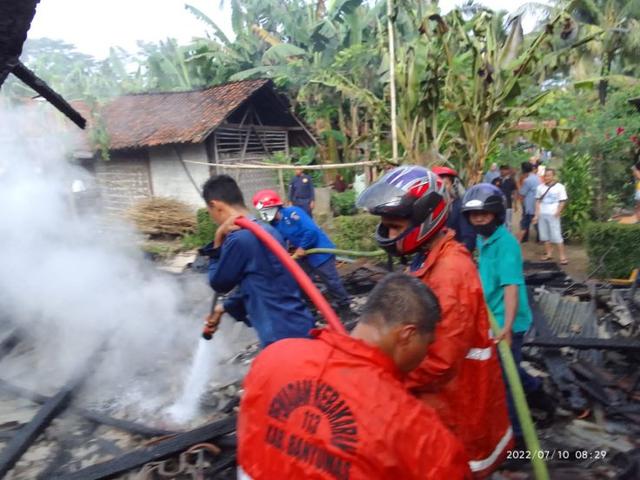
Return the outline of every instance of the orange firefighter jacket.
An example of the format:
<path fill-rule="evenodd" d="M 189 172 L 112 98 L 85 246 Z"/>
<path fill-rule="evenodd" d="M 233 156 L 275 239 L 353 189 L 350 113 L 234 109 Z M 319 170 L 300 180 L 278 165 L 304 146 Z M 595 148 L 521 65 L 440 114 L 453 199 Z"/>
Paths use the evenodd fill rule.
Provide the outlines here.
<path fill-rule="evenodd" d="M 503 461 L 507 451 L 513 444 L 513 435 L 507 411 L 505 389 L 497 352 L 490 334 L 490 328 L 480 280 L 471 256 L 464 246 L 454 240 L 454 232 L 449 230 L 433 246 L 422 263 L 412 273 L 433 290 L 439 300 L 443 316 L 436 328 L 434 341 L 429 347 L 427 356 L 421 365 L 408 376 L 407 387 L 428 405 L 435 409 L 444 423 L 463 442 L 470 460 L 469 464 L 475 478 L 485 478 Z"/>
<path fill-rule="evenodd" d="M 391 359 L 380 350 L 348 336 L 325 330 L 314 330 L 315 339 L 283 339 L 269 346 L 256 358 L 245 380 L 238 424 L 238 450 L 239 478 L 256 480 L 297 479 L 358 480 L 417 479 L 450 480 L 471 478 L 463 446 L 442 424 L 435 412 L 407 392 Z"/>

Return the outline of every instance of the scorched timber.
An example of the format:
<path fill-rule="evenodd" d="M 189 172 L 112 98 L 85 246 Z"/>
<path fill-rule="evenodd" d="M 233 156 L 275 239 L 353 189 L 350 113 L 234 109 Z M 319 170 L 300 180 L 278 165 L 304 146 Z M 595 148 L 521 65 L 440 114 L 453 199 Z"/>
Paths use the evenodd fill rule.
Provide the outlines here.
<path fill-rule="evenodd" d="M 618 338 L 591 338 L 569 337 L 538 337 L 533 339 L 524 341 L 523 346 L 535 346 L 545 348 L 550 348 L 557 349 L 565 347 L 569 347 L 577 349 L 583 349 L 587 350 L 592 349 L 612 350 L 621 351 L 636 352 L 640 351 L 640 342 L 632 339 Z"/>
<path fill-rule="evenodd" d="M 44 431 L 50 423 L 68 404 L 71 399 L 73 393 L 79 382 L 72 382 L 46 401 L 32 420 L 18 431 L 11 440 L 0 453 L 0 478 L 3 478 L 13 467 L 42 431 Z"/>
<path fill-rule="evenodd" d="M 236 417 L 231 417 L 204 426 L 163 441 L 153 446 L 133 451 L 109 461 L 88 467 L 68 475 L 55 477 L 59 480 L 95 480 L 112 478 L 139 467 L 147 463 L 164 459 L 182 452 L 195 444 L 212 441 L 235 430 L 236 426 Z"/>
<path fill-rule="evenodd" d="M 79 415 L 89 421 L 99 424 L 110 426 L 131 433 L 149 437 L 170 435 L 177 433 L 172 431 L 150 427 L 134 422 L 117 418 L 80 407 L 71 406 L 69 410 L 75 414 Z M 44 404 L 51 398 L 15 385 L 0 379 L 0 390 L 9 392 L 17 396 L 25 398 L 39 404 Z"/>

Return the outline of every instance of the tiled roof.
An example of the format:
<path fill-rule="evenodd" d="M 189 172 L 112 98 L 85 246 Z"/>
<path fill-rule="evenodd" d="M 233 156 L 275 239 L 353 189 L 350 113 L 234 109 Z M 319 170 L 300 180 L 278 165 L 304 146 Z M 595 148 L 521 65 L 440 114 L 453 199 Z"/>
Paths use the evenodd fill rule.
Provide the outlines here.
<path fill-rule="evenodd" d="M 261 79 L 229 83 L 202 90 L 183 92 L 137 94 L 118 97 L 106 104 L 101 110 L 102 121 L 110 137 L 110 148 L 114 150 L 145 147 L 177 143 L 200 143 L 229 115 L 254 93 L 269 83 L 269 80 Z"/>

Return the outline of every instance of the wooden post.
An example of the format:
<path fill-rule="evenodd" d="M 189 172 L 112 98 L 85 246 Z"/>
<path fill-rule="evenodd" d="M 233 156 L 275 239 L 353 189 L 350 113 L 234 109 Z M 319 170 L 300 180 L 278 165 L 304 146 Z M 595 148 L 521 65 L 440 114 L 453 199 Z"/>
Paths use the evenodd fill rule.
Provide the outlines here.
<path fill-rule="evenodd" d="M 278 177 L 280 190 L 281 198 L 284 199 L 287 195 L 287 193 L 285 189 L 284 178 L 283 171 L 282 169 L 278 169 Z"/>
<path fill-rule="evenodd" d="M 214 163 L 216 164 L 213 168 L 215 172 L 216 175 L 219 173 L 217 164 L 220 163 L 219 158 L 217 139 L 217 135 L 215 131 L 214 134 L 213 140 L 214 146 L 213 147 L 214 159 Z M 214 172 L 210 171 L 210 175 Z M 210 169 L 212 168 L 211 166 Z"/>

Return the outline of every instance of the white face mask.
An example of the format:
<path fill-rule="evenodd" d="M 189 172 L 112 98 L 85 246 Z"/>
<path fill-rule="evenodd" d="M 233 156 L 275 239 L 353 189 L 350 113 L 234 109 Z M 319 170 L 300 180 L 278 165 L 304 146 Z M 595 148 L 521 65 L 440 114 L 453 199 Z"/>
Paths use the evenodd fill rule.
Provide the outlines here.
<path fill-rule="evenodd" d="M 263 220 L 270 223 L 275 217 L 278 211 L 278 207 L 270 207 L 272 208 L 267 208 L 259 209 L 258 211 L 261 218 Z"/>

